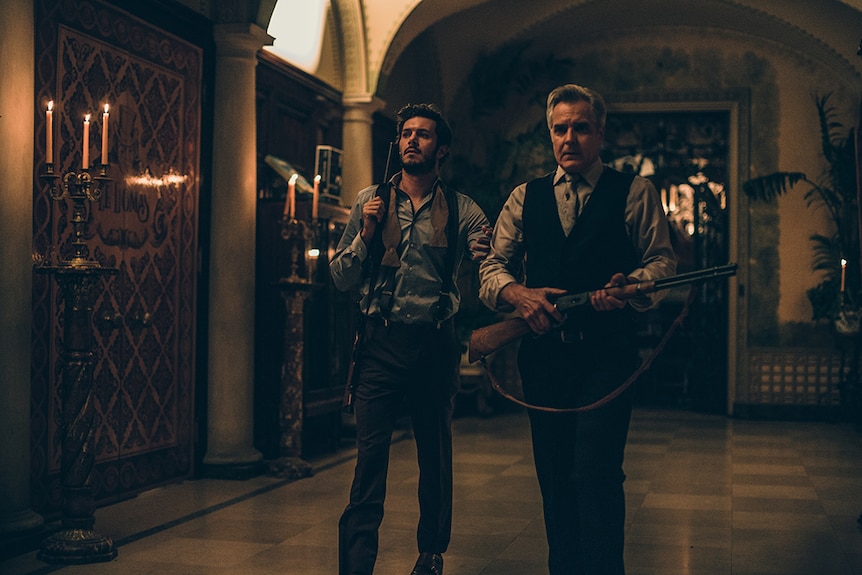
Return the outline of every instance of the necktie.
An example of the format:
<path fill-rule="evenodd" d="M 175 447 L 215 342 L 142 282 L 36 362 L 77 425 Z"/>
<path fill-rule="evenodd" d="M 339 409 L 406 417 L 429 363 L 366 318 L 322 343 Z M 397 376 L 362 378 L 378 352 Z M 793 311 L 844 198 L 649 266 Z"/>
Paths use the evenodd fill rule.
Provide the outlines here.
<path fill-rule="evenodd" d="M 562 205 L 560 207 L 561 222 L 566 236 L 570 233 L 573 228 L 580 211 L 580 200 L 578 194 L 578 184 L 580 179 L 580 175 L 566 175 L 566 181 L 567 183 Z"/>

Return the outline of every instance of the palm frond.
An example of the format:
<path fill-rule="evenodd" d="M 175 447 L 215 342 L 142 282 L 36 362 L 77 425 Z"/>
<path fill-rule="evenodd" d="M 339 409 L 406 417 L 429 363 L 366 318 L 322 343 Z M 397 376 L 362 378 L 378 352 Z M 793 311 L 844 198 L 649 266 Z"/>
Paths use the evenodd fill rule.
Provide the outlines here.
<path fill-rule="evenodd" d="M 837 275 L 840 268 L 840 260 L 842 256 L 842 247 L 840 239 L 837 235 L 827 236 L 820 234 L 812 234 L 809 238 L 812 244 L 813 253 L 812 260 L 812 269 L 815 271 L 822 271 L 826 272 L 827 277 L 833 277 Z"/>
<path fill-rule="evenodd" d="M 772 174 L 749 180 L 743 184 L 743 192 L 751 199 L 756 201 L 773 202 L 776 197 L 784 194 L 796 184 L 801 181 L 806 181 L 811 183 L 803 172 L 777 172 Z"/>
<path fill-rule="evenodd" d="M 812 184 L 812 188 L 805 193 L 804 197 L 806 204 L 809 208 L 815 207 L 821 205 L 825 206 L 829 212 L 829 216 L 837 226 L 844 201 L 838 193 L 831 188 Z"/>
<path fill-rule="evenodd" d="M 798 172 L 779 172 L 751 180 L 742 185 L 743 192 L 751 199 L 769 202 L 788 191 L 801 180 L 810 185 L 803 196 L 808 208 L 826 207 L 832 224 L 832 235 L 814 234 L 809 237 L 812 247 L 812 271 L 821 273 L 820 284 L 806 291 L 813 310 L 813 320 L 834 318 L 842 302 L 853 301 L 853 294 L 858 293 L 860 288 L 859 266 L 848 267 L 846 279 L 848 301 L 838 292 L 839 277 L 843 288 L 845 284 L 840 262 L 843 257 L 851 262 L 859 262 L 859 254 L 856 170 L 857 161 L 854 129 L 847 130 L 838 117 L 838 109 L 830 102 L 831 92 L 814 98 L 819 121 L 822 152 L 826 165 L 816 181 L 809 180 L 805 174 Z"/>
<path fill-rule="evenodd" d="M 821 129 L 821 143 L 824 156 L 829 163 L 834 163 L 836 157 L 837 149 L 841 148 L 845 139 L 844 126 L 838 119 L 839 113 L 836 107 L 828 102 L 833 94 L 829 92 L 815 98 L 815 102 Z"/>

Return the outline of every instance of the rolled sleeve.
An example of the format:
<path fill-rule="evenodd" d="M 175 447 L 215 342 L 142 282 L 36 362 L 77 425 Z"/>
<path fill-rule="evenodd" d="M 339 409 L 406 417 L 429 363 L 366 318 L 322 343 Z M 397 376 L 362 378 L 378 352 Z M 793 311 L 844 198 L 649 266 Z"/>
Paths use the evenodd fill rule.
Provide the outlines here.
<path fill-rule="evenodd" d="M 479 298 L 489 308 L 496 311 L 511 311 L 513 307 L 500 300 L 499 296 L 504 287 L 514 282 L 519 282 L 523 276 L 523 267 L 524 251 L 522 213 L 526 184 L 522 184 L 514 189 L 504 205 L 496 222 L 491 240 L 491 248 L 488 256 L 481 264 L 479 270 L 480 281 Z"/>
<path fill-rule="evenodd" d="M 466 235 L 466 239 L 463 253 L 464 257 L 471 259 L 478 254 L 472 250 L 472 246 L 476 241 L 485 236 L 484 227 L 490 225 L 489 221 L 484 213 L 477 203 L 471 198 L 462 193 L 458 193 L 460 229 L 461 233 Z"/>
<path fill-rule="evenodd" d="M 670 230 L 664 210 L 657 192 L 652 182 L 644 178 L 636 177 L 630 190 L 626 211 L 626 219 L 630 235 L 633 239 L 635 248 L 640 256 L 642 265 L 628 274 L 629 282 L 656 280 L 676 274 L 677 259 L 670 237 Z M 667 291 L 658 291 L 651 294 L 629 300 L 630 305 L 639 312 L 651 308 L 666 296 Z"/>
<path fill-rule="evenodd" d="M 337 289 L 345 292 L 359 287 L 363 278 L 363 266 L 368 256 L 368 248 L 360 235 L 362 227 L 362 208 L 373 196 L 377 186 L 372 186 L 361 191 L 351 211 L 349 219 L 330 264 L 330 274 Z"/>

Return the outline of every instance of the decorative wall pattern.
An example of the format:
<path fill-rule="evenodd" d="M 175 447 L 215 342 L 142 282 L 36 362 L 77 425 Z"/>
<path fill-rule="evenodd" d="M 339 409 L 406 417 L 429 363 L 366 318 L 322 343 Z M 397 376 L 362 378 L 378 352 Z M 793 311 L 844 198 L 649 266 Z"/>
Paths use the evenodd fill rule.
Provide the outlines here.
<path fill-rule="evenodd" d="M 94 304 L 95 467 L 92 480 L 97 501 L 104 501 L 192 473 L 196 279 L 202 51 L 113 7 L 94 2 L 37 2 L 37 48 L 38 98 L 55 100 L 55 123 L 59 123 L 57 171 L 80 169 L 84 113 L 92 113 L 90 158 L 99 160 L 102 127 L 98 114 L 106 102 L 110 104 L 109 183 L 99 202 L 91 207 L 86 238 L 93 258 L 120 271 L 117 277 L 105 283 Z M 59 505 L 59 448 L 55 440 L 60 411 L 60 297 L 50 279 L 34 281 L 33 477 L 35 508 L 50 515 Z M 34 190 L 34 244 L 36 251 L 61 260 L 67 255 L 71 232 L 65 202 L 52 202 L 41 188 Z M 46 153 L 38 140 L 36 154 L 38 170 Z M 37 116 L 37 129 L 44 133 L 44 118 Z"/>

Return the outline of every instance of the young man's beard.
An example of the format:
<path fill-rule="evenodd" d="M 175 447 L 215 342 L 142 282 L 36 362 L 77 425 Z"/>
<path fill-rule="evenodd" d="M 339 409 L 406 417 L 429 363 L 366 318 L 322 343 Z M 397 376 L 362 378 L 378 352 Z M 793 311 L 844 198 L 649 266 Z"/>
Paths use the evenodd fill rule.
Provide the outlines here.
<path fill-rule="evenodd" d="M 405 161 L 402 156 L 402 169 L 407 173 L 411 175 L 422 175 L 431 172 L 435 169 L 436 161 L 432 158 L 425 158 L 424 155 L 420 161 L 411 161 L 409 160 Z"/>

